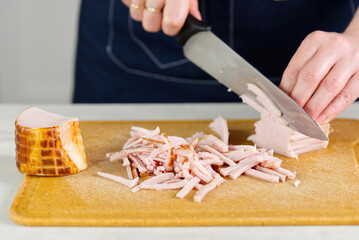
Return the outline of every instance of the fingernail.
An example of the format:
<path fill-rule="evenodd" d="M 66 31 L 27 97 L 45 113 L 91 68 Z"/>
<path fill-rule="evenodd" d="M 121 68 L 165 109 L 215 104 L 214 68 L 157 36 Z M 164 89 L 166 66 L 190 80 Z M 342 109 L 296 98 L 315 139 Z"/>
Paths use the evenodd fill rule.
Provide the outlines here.
<path fill-rule="evenodd" d="M 327 117 L 327 115 L 325 114 L 321 114 L 316 120 L 317 123 L 321 123 L 325 121 Z"/>

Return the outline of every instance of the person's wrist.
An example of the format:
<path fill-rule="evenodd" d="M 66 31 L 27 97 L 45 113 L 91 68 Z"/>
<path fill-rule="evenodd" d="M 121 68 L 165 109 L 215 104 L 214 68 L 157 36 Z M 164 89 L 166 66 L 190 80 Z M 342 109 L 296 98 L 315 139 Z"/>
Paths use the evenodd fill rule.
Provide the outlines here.
<path fill-rule="evenodd" d="M 359 29 L 347 29 L 342 33 L 349 36 L 354 37 L 354 38 L 359 40 Z"/>

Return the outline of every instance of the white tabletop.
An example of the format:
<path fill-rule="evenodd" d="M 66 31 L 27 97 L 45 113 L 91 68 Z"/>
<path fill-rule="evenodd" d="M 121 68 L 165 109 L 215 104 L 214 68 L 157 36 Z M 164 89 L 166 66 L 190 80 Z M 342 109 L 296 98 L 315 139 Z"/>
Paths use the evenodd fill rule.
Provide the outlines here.
<path fill-rule="evenodd" d="M 19 113 L 28 106 L 18 105 L 0 104 L 0 239 L 54 239 L 100 239 L 155 239 L 268 239 L 288 239 L 292 240 L 301 239 L 309 240 L 314 239 L 359 239 L 359 226 L 293 226 L 249 227 L 150 227 L 141 228 L 127 227 L 26 227 L 12 222 L 9 217 L 8 211 L 24 176 L 17 171 L 15 163 L 14 122 Z M 117 104 L 95 105 L 37 105 L 45 110 L 68 116 L 77 117 L 81 120 L 159 120 L 184 119 L 212 119 L 219 114 L 228 119 L 251 118 L 258 118 L 258 114 L 247 106 L 239 103 L 227 103 L 223 104 Z M 354 103 L 338 117 L 359 119 L 359 103 Z"/>

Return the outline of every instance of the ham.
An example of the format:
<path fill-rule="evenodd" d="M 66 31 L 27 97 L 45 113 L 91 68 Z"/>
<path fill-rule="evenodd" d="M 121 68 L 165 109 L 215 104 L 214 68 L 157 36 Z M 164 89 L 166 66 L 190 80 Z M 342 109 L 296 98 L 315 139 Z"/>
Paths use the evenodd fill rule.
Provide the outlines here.
<path fill-rule="evenodd" d="M 215 118 L 213 122 L 211 122 L 209 126 L 211 130 L 217 133 L 220 137 L 223 142 L 227 145 L 228 145 L 229 135 L 228 127 L 227 122 L 220 114 L 217 118 Z"/>
<path fill-rule="evenodd" d="M 224 182 L 226 177 L 236 179 L 243 175 L 274 183 L 291 179 L 295 177 L 295 173 L 281 167 L 282 161 L 278 158 L 273 156 L 273 151 L 248 145 L 228 145 L 228 138 L 229 135 L 227 123 L 225 119 L 220 116 L 210 124 L 210 128 L 220 136 L 220 139 L 213 135 L 207 135 L 202 132 L 197 133 L 186 139 L 181 137 L 173 136 L 169 136 L 165 133 L 161 133 L 159 129 L 149 130 L 139 127 L 131 127 L 131 137 L 120 151 L 110 153 L 106 155 L 110 160 L 118 160 L 122 159 L 123 165 L 126 169 L 128 176 L 127 180 L 121 177 L 111 175 L 99 174 L 100 175 L 119 182 L 126 186 L 131 187 L 133 192 L 144 190 L 179 190 L 176 196 L 179 198 L 184 198 L 192 191 L 197 191 L 194 195 L 193 200 L 200 203 L 208 193 Z M 151 176 L 146 181 L 136 176 Z M 133 186 L 135 182 L 138 186 Z"/>
<path fill-rule="evenodd" d="M 135 179 L 131 180 L 124 178 L 123 177 L 110 174 L 101 172 L 97 172 L 98 175 L 103 177 L 120 183 L 131 188 L 137 185 L 139 179 L 137 176 Z"/>
<path fill-rule="evenodd" d="M 272 182 L 279 182 L 279 178 L 278 176 L 265 173 L 264 172 L 253 169 L 249 169 L 245 171 L 245 173 L 246 175 L 254 177 L 265 181 Z"/>
<path fill-rule="evenodd" d="M 295 180 L 293 184 L 295 187 L 298 187 L 301 182 L 300 180 Z"/>
<path fill-rule="evenodd" d="M 16 163 L 18 169 L 21 173 L 25 173 L 30 175 L 49 176 L 59 176 L 77 173 L 87 168 L 86 157 L 78 119 L 74 118 L 66 117 L 45 111 L 35 107 L 31 107 L 24 110 L 17 118 L 15 122 Z"/>
<path fill-rule="evenodd" d="M 194 200 L 196 202 L 201 202 L 206 195 L 207 194 L 222 183 L 223 183 L 224 179 L 222 178 L 217 178 L 208 184 L 200 188 L 196 194 L 195 193 Z"/>
<path fill-rule="evenodd" d="M 324 148 L 328 146 L 328 141 L 318 140 L 304 135 L 288 127 L 288 123 L 281 117 L 281 112 L 262 90 L 257 86 L 253 84 L 248 84 L 248 88 L 256 97 L 254 99 L 246 95 L 241 96 L 242 100 L 256 110 L 261 113 L 261 119 L 255 123 L 255 134 L 250 136 L 248 139 L 258 146 L 273 150 L 277 153 L 292 158 L 298 158 L 298 155 L 304 153 Z M 328 137 L 330 131 L 330 127 L 329 123 L 318 123 L 319 126 Z"/>
<path fill-rule="evenodd" d="M 194 177 L 189 181 L 188 181 L 186 185 L 177 193 L 176 197 L 183 198 L 201 181 L 198 177 Z"/>

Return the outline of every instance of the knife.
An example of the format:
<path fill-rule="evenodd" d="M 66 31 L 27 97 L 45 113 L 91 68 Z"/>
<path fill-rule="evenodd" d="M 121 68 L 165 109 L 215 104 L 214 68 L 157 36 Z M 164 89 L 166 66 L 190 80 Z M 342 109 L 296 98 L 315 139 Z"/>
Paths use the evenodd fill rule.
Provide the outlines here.
<path fill-rule="evenodd" d="M 288 126 L 296 131 L 313 138 L 329 141 L 327 137 L 321 129 L 311 117 L 292 99 L 234 51 L 210 31 L 210 26 L 204 22 L 198 20 L 189 14 L 182 29 L 178 35 L 177 40 L 183 47 L 184 55 L 192 62 L 210 75 L 224 85 L 240 96 L 244 94 L 251 98 L 257 102 L 253 93 L 247 89 L 247 84 L 251 83 L 256 85 L 262 89 L 279 109 L 282 113 L 282 117 L 288 122 Z"/>

